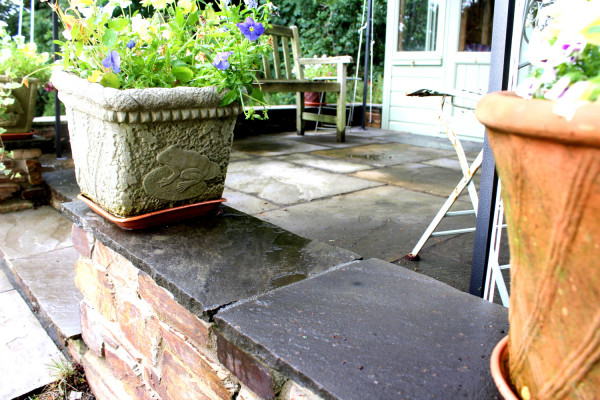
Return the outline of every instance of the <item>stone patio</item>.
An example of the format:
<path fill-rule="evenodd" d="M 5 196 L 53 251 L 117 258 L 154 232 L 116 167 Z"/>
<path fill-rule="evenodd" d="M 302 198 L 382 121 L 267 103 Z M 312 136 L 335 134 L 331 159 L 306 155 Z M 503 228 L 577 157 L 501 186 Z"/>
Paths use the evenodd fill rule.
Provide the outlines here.
<path fill-rule="evenodd" d="M 303 137 L 288 133 L 247 137 L 235 140 L 224 195 L 228 199 L 227 206 L 276 225 L 300 236 L 355 253 L 364 259 L 377 258 L 429 276 L 462 291 L 468 291 L 474 233 L 430 239 L 421 252 L 421 261 L 411 262 L 405 258 L 462 175 L 451 145 L 447 140 L 372 129 L 365 132 L 355 128 L 347 133 L 347 143 L 336 143 L 334 133 L 308 133 Z M 61 340 L 79 336 L 79 295 L 73 283 L 75 253 L 70 240 L 70 222 L 49 206 L 37 209 L 5 214 L 0 217 L 0 249 L 9 267 L 6 272 L 13 274 L 26 293 L 40 308 L 40 313 L 52 320 Z M 52 204 L 73 200 L 77 191 L 71 166 L 63 161 L 57 163 L 50 154 L 40 158 L 45 169 L 44 177 L 54 195 Z M 451 229 L 475 226 L 475 216 L 462 216 L 445 219 L 439 229 Z M 468 158 L 472 161 L 481 147 L 481 143 L 463 142 Z M 465 210 L 471 205 L 464 194 L 452 210 Z M 11 290 L 10 282 L 0 276 L 0 290 Z"/>

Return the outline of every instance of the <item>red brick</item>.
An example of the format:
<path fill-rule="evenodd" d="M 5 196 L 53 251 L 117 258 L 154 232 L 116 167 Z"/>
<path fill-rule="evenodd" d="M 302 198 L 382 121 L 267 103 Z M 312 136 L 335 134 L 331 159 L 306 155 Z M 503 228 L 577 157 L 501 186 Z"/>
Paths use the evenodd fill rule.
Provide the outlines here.
<path fill-rule="evenodd" d="M 42 175 L 42 167 L 40 161 L 36 160 L 26 160 L 27 173 L 28 177 L 29 183 L 33 185 L 39 185 L 43 182 Z"/>
<path fill-rule="evenodd" d="M 180 360 L 169 351 L 165 350 L 163 356 L 161 372 L 162 371 L 158 393 L 171 400 L 179 400 L 188 399 L 192 400 L 201 399 L 213 400 L 222 399 L 230 399 L 233 394 L 224 389 L 216 391 L 211 383 L 214 378 L 213 374 L 207 374 L 199 375 L 198 372 L 203 373 L 197 369 L 193 372 Z"/>
<path fill-rule="evenodd" d="M 272 398 L 275 394 L 273 377 L 270 370 L 255 359 L 231 343 L 221 335 L 218 331 L 214 331 L 217 339 L 217 352 L 218 360 L 242 382 L 258 395 L 264 398 Z"/>
<path fill-rule="evenodd" d="M 83 364 L 83 358 L 84 354 L 88 351 L 88 348 L 82 339 L 69 339 L 67 343 L 67 347 L 69 354 L 75 363 L 79 364 Z"/>
<path fill-rule="evenodd" d="M 22 190 L 21 193 L 21 198 L 27 200 L 44 200 L 48 197 L 47 195 L 47 191 L 46 187 L 40 186 L 34 186 L 36 187 L 32 187 Z"/>
<path fill-rule="evenodd" d="M 20 186 L 16 184 L 8 183 L 3 183 L 1 184 L 0 185 L 0 193 L 12 193 L 16 192 L 20 190 Z"/>
<path fill-rule="evenodd" d="M 121 347 L 116 349 L 110 346 L 106 346 L 105 353 L 106 363 L 113 376 L 121 381 L 126 391 L 135 399 L 151 399 L 152 396 L 142 379 L 141 371 L 141 367 L 131 355 Z"/>
<path fill-rule="evenodd" d="M 101 319 L 102 317 L 94 310 L 89 307 L 85 302 L 80 302 L 80 315 L 82 335 L 83 340 L 87 346 L 97 357 L 104 357 L 104 347 L 105 342 L 101 334 L 102 324 Z"/>
<path fill-rule="evenodd" d="M 34 149 L 20 149 L 14 150 L 12 151 L 13 155 L 12 158 L 14 160 L 20 160 L 35 159 L 40 157 L 42 153 L 40 149 L 32 148 Z"/>
<path fill-rule="evenodd" d="M 165 289 L 157 285 L 150 276 L 140 271 L 138 279 L 139 285 L 139 293 L 142 298 L 149 303 L 164 320 L 186 336 L 190 342 L 199 347 L 208 347 L 208 339 L 210 324 L 201 320 L 176 301 L 171 293 Z"/>
<path fill-rule="evenodd" d="M 125 286 L 137 289 L 138 280 L 137 276 L 139 271 L 131 262 L 118 253 L 99 242 L 96 242 L 93 252 L 92 258 L 94 261 L 107 268 L 107 271 L 112 278 Z"/>
<path fill-rule="evenodd" d="M 116 310 L 113 293 L 113 287 L 107 278 L 106 269 L 98 268 L 90 259 L 80 258 L 76 262 L 75 284 L 82 293 L 86 300 L 109 321 L 116 321 Z"/>
<path fill-rule="evenodd" d="M 149 365 L 153 365 L 156 358 L 155 349 L 159 339 L 159 320 L 153 315 L 145 315 L 140 308 L 131 302 L 126 300 L 118 301 L 118 308 L 117 319 L 122 332 L 124 336 L 134 349 L 146 360 Z"/>
<path fill-rule="evenodd" d="M 128 400 L 133 398 L 126 392 L 122 382 L 113 376 L 107 366 L 104 358 L 97 357 L 92 352 L 88 352 L 84 355 L 83 362 L 86 378 L 92 392 L 97 400 Z"/>
<path fill-rule="evenodd" d="M 186 366 L 195 374 L 204 378 L 208 383 L 213 392 L 218 393 L 230 392 L 232 395 L 235 390 L 235 385 L 231 385 L 232 379 L 231 374 L 224 368 L 220 365 L 211 361 L 205 356 L 194 346 L 187 341 L 185 336 L 175 331 L 166 324 L 160 323 L 160 329 L 161 335 L 166 345 L 166 349 L 176 356 Z"/>
<path fill-rule="evenodd" d="M 73 223 L 72 229 L 71 236 L 74 248 L 77 250 L 80 255 L 86 258 L 91 258 L 92 254 L 92 249 L 94 245 L 94 239 L 92 234 L 88 231 L 81 228 L 74 224 Z"/>

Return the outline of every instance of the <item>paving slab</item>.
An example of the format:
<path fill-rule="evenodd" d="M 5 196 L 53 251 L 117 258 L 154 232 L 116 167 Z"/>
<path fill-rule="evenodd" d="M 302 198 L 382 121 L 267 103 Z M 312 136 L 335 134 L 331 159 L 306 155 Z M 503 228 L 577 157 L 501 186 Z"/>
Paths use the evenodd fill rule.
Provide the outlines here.
<path fill-rule="evenodd" d="M 447 157 L 453 154 L 453 152 L 446 150 L 421 147 L 400 143 L 387 143 L 383 144 L 374 144 L 364 145 L 340 149 L 325 150 L 315 151 L 314 154 L 327 157 L 345 160 L 355 163 L 360 163 L 376 167 L 382 167 L 392 165 L 424 161 L 443 157 Z"/>
<path fill-rule="evenodd" d="M 139 268 L 153 277 L 158 284 L 171 291 L 179 302 L 188 306 L 189 310 L 205 320 L 210 319 L 210 313 L 227 304 L 254 296 L 321 272 L 339 264 L 357 259 L 357 254 L 316 241 L 298 236 L 274 225 L 225 206 L 221 206 L 222 213 L 163 226 L 135 231 L 125 231 L 92 212 L 86 205 L 80 202 L 72 202 L 63 204 L 63 209 L 75 223 L 92 231 L 95 238 L 105 245 L 118 251 Z"/>
<path fill-rule="evenodd" d="M 264 135 L 262 136 L 246 138 L 234 141 L 233 146 L 233 150 L 261 156 L 273 156 L 301 152 L 307 152 L 329 148 L 329 147 L 307 143 L 283 137 L 280 135 Z"/>
<path fill-rule="evenodd" d="M 29 296 L 36 302 L 49 319 L 56 327 L 61 337 L 66 339 L 81 334 L 79 311 L 79 304 L 83 297 L 75 285 L 74 281 L 75 273 L 75 263 L 78 257 L 77 251 L 72 247 L 62 248 L 45 253 L 17 259 L 11 261 L 11 267 L 15 272 Z"/>
<path fill-rule="evenodd" d="M 222 196 L 227 199 L 227 206 L 251 215 L 259 214 L 268 211 L 280 208 L 281 206 L 273 204 L 260 198 L 230 189 L 226 187 Z"/>
<path fill-rule="evenodd" d="M 507 309 L 461 292 L 434 280 L 380 260 L 371 259 L 352 263 L 220 311 L 215 318 L 218 328 L 226 338 L 271 367 L 296 380 L 327 399 L 361 400 L 368 399 L 492 399 L 499 395 L 489 372 L 489 359 L 494 346 L 508 331 Z"/>
<path fill-rule="evenodd" d="M 419 191 L 444 197 L 444 199 L 437 208 L 441 207 L 446 198 L 450 195 L 462 177 L 462 172 L 457 171 L 446 168 L 442 168 L 422 163 L 407 163 L 409 164 L 398 165 L 372 170 L 359 171 L 350 175 L 358 178 L 371 180 L 401 187 L 416 191 Z M 479 188 L 480 174 L 480 170 L 474 177 L 474 184 Z M 467 193 L 467 189 L 462 193 Z"/>
<path fill-rule="evenodd" d="M 54 362 L 64 359 L 60 351 L 52 341 L 16 290 L 0 293 L 0 399 L 9 400 L 28 393 L 52 382 L 56 379 L 48 366 Z"/>
<path fill-rule="evenodd" d="M 266 212 L 258 217 L 290 231 L 302 236 L 323 241 L 356 252 L 366 258 L 376 257 L 389 261 L 397 260 L 410 252 L 445 199 L 436 196 L 392 186 L 381 186 L 329 198 L 291 206 L 281 209 Z M 455 229 L 475 226 L 475 217 L 471 215 L 443 219 L 440 229 Z M 455 204 L 453 210 L 469 209 L 470 203 L 460 201 Z M 472 245 L 467 251 L 472 254 Z"/>
<path fill-rule="evenodd" d="M 230 164 L 225 184 L 229 188 L 252 195 L 271 202 L 282 205 L 294 204 L 300 202 L 306 202 L 325 197 L 382 185 L 380 183 L 328 172 L 271 159 L 264 158 L 260 159 L 235 162 Z"/>
<path fill-rule="evenodd" d="M 9 280 L 4 272 L 0 270 L 0 293 L 13 289 L 13 287 Z"/>
<path fill-rule="evenodd" d="M 277 160 L 288 162 L 314 168 L 325 170 L 331 172 L 344 174 L 363 170 L 370 169 L 372 166 L 342 160 L 323 157 L 312 154 L 300 153 L 293 154 L 284 156 L 276 157 Z"/>
<path fill-rule="evenodd" d="M 8 261 L 14 259 L 26 257 L 58 249 L 72 246 L 71 237 L 71 231 L 72 223 L 53 208 L 48 205 L 34 210 L 25 210 L 2 215 L 0 219 L 0 251 Z"/>

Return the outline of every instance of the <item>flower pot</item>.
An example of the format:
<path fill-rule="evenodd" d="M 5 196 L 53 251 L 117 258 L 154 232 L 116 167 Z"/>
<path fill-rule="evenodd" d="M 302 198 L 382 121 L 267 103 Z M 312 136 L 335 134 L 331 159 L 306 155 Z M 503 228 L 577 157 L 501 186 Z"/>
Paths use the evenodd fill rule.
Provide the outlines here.
<path fill-rule="evenodd" d="M 516 400 L 518 399 L 511 386 L 508 371 L 508 354 L 507 350 L 508 340 L 508 336 L 505 336 L 495 347 L 490 358 L 490 364 L 491 374 L 501 396 L 506 400 Z"/>
<path fill-rule="evenodd" d="M 235 122 L 240 110 L 239 106 L 218 107 L 224 93 L 219 94 L 216 87 L 195 88 L 185 87 L 118 90 L 87 81 L 65 72 L 54 72 L 51 81 L 58 90 L 60 100 L 65 104 L 69 125 L 69 133 L 77 181 L 83 195 L 116 217 L 133 217 L 157 211 L 221 198 L 228 166 Z"/>
<path fill-rule="evenodd" d="M 546 100 L 524 100 L 511 93 L 502 92 L 488 95 L 481 100 L 476 109 L 477 118 L 488 128 L 488 136 L 502 184 L 502 192 L 507 223 L 511 258 L 511 293 L 509 313 L 510 330 L 508 347 L 510 379 L 521 396 L 538 399 L 595 398 L 600 387 L 600 278 L 598 271 L 600 256 L 600 104 L 590 104 L 579 109 L 572 120 L 568 121 L 552 112 L 553 103 Z"/>
<path fill-rule="evenodd" d="M 4 128 L 8 134 L 17 133 L 22 133 L 26 134 L 30 133 L 33 119 L 35 115 L 35 105 L 37 97 L 37 93 L 38 79 L 29 77 L 27 79 L 29 86 L 24 85 L 11 91 L 11 96 L 14 100 L 13 104 L 8 106 L 5 113 L 8 119 L 4 119 L 0 118 L 0 127 Z M 5 76 L 0 76 L 0 87 L 10 80 Z M 11 81 L 20 83 L 22 78 L 16 78 Z"/>
<path fill-rule="evenodd" d="M 319 92 L 307 92 L 305 93 L 304 102 L 305 106 L 310 107 L 317 107 L 325 105 L 325 103 L 321 100 L 324 99 L 323 93 Z"/>

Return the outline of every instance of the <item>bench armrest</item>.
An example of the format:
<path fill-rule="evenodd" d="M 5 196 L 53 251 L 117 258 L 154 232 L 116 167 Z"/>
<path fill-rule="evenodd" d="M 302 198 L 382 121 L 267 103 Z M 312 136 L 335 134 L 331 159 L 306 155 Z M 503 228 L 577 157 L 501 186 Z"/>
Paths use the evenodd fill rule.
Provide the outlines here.
<path fill-rule="evenodd" d="M 342 63 L 346 64 L 354 62 L 351 56 L 337 56 L 335 57 L 330 57 L 308 58 L 300 58 L 298 62 L 302 65 L 327 64 L 333 64 Z"/>

